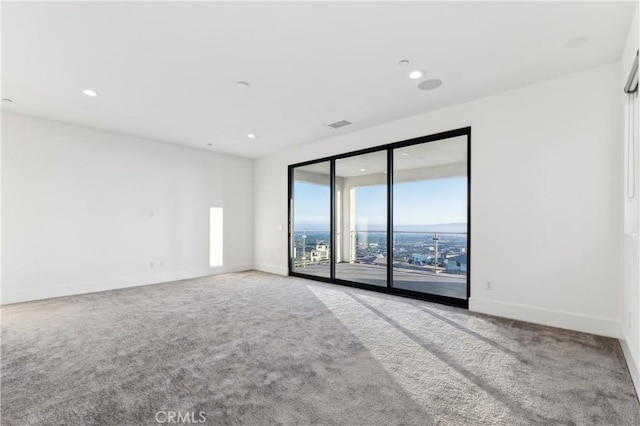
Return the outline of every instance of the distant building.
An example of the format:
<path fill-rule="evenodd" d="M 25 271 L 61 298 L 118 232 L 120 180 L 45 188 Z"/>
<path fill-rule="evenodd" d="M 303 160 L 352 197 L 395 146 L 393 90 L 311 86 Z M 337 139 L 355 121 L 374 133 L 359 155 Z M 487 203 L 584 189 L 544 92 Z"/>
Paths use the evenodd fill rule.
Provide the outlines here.
<path fill-rule="evenodd" d="M 411 259 L 411 263 L 415 265 L 417 265 L 424 266 L 430 258 L 426 255 L 413 253 Z"/>
<path fill-rule="evenodd" d="M 330 252 L 328 243 L 323 242 L 318 242 L 315 249 L 310 252 L 310 261 L 313 263 L 329 260 L 330 256 Z"/>
<path fill-rule="evenodd" d="M 463 273 L 467 273 L 467 255 L 468 254 L 464 253 L 459 255 L 447 258 L 446 261 L 446 272 Z"/>

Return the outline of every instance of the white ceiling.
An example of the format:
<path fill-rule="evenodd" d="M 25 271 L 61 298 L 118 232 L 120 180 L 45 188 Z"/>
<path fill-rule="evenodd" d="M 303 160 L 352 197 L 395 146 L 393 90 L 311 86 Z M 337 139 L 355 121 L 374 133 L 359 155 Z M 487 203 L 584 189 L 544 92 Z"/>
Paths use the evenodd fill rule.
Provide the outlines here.
<path fill-rule="evenodd" d="M 205 149 L 255 158 L 290 147 L 301 145 L 551 78 L 619 60 L 636 2 L 406 2 L 323 2 L 319 3 L 267 2 L 250 3 L 162 2 L 2 2 L 2 97 L 14 99 L 13 103 L 2 102 L 2 109 Z M 445 81 L 442 87 L 433 91 L 417 90 L 417 84 L 432 77 Z M 580 48 L 568 49 L 563 45 L 570 39 L 586 35 L 590 40 Z M 413 67 L 425 70 L 427 75 L 418 81 L 405 77 Z M 336 130 L 326 125 L 346 118 L 355 124 Z M 100 95 L 93 99 L 82 94 L 83 89 L 94 89 Z M 238 90 L 236 81 L 250 82 L 251 89 Z M 412 61 L 408 67 L 397 64 L 403 58 Z M 257 133 L 257 139 L 247 139 L 247 133 Z"/>
<path fill-rule="evenodd" d="M 387 155 L 386 151 L 378 151 L 375 152 L 338 159 L 336 163 L 336 176 L 345 178 L 350 177 L 364 176 L 382 173 L 387 170 Z"/>

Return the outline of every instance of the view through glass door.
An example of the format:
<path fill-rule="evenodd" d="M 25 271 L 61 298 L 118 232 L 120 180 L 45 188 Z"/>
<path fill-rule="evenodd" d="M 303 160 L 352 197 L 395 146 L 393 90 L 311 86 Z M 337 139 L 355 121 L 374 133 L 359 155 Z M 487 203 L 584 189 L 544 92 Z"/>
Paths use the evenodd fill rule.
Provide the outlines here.
<path fill-rule="evenodd" d="M 383 287 L 387 287 L 387 164 L 387 151 L 377 152 L 338 159 L 335 164 L 336 218 L 336 260 L 335 276 L 339 279 Z"/>
<path fill-rule="evenodd" d="M 289 274 L 443 302 L 468 308 L 469 288 L 469 165 L 470 127 L 318 160 L 289 166 L 290 214 L 290 251 Z"/>
<path fill-rule="evenodd" d="M 467 215 L 467 137 L 458 137 L 394 149 L 393 157 L 393 287 L 400 289 L 461 299 L 467 299 L 467 268 L 468 260 Z"/>
<path fill-rule="evenodd" d="M 331 221 L 330 194 L 330 162 L 323 162 L 295 168 L 293 174 L 293 184 L 292 193 L 293 203 L 292 214 L 293 212 L 291 243 L 291 269 L 295 272 L 314 276 L 330 278 L 330 225 Z"/>

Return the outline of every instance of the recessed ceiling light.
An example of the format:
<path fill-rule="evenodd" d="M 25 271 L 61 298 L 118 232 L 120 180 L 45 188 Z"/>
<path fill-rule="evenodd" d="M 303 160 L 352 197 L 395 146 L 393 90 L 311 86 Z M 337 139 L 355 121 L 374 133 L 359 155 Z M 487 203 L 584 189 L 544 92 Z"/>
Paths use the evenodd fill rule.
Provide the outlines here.
<path fill-rule="evenodd" d="M 401 65 L 405 66 L 409 64 L 410 63 L 409 60 L 405 60 L 407 59 L 399 61 L 399 65 Z"/>
<path fill-rule="evenodd" d="M 579 36 L 581 37 L 576 37 L 569 40 L 565 43 L 565 47 L 568 48 L 575 48 L 579 47 L 583 45 L 588 41 L 588 37 L 586 36 Z"/>
<path fill-rule="evenodd" d="M 91 97 L 96 97 L 97 95 L 98 94 L 94 91 L 89 89 L 85 89 L 84 91 L 83 89 L 83 94 L 84 94 Z"/>
<path fill-rule="evenodd" d="M 237 83 L 236 81 L 236 87 L 240 89 L 248 89 L 250 86 L 250 84 L 246 82 L 242 81 L 238 81 Z"/>
<path fill-rule="evenodd" d="M 252 139 L 256 138 L 256 134 L 252 133 L 249 133 L 247 136 L 247 137 Z"/>
<path fill-rule="evenodd" d="M 409 73 L 409 78 L 412 79 L 419 79 L 423 77 L 425 73 L 421 70 L 414 70 Z"/>
<path fill-rule="evenodd" d="M 387 174 L 389 172 L 385 171 L 384 170 L 384 174 Z"/>
<path fill-rule="evenodd" d="M 442 80 L 436 79 L 432 79 L 421 82 L 417 87 L 421 90 L 433 90 L 439 87 L 443 84 Z"/>
<path fill-rule="evenodd" d="M 361 171 L 359 172 L 364 172 L 367 170 L 363 168 L 359 170 Z"/>
<path fill-rule="evenodd" d="M 401 155 L 403 156 L 407 156 L 410 155 L 406 152 L 402 152 Z"/>
<path fill-rule="evenodd" d="M 2 98 L 2 101 L 5 102 L 9 103 L 13 103 L 13 100 L 9 98 Z"/>

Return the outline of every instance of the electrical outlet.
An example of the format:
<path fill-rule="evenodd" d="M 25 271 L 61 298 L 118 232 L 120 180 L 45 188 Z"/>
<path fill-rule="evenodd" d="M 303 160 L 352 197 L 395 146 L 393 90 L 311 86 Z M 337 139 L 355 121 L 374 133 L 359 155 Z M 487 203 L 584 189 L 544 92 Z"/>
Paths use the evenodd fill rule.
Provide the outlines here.
<path fill-rule="evenodd" d="M 160 261 L 159 264 L 160 268 L 164 268 L 165 267 L 165 263 L 164 261 Z"/>
<path fill-rule="evenodd" d="M 155 263 L 151 261 L 149 262 L 149 266 L 151 269 L 155 268 Z"/>
<path fill-rule="evenodd" d="M 489 291 L 493 290 L 493 282 L 491 281 L 486 281 L 486 290 L 490 290 Z"/>

